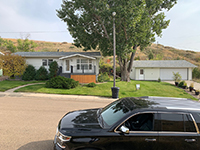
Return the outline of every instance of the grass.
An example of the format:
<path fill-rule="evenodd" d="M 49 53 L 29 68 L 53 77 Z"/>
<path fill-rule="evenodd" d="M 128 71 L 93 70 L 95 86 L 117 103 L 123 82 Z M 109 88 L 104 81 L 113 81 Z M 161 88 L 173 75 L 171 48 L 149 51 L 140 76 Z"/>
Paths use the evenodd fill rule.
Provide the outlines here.
<path fill-rule="evenodd" d="M 41 83 L 41 81 L 15 81 L 3 80 L 5 81 L 1 81 L 0 84 L 0 91 L 3 92 L 10 89 L 20 86 L 32 83 Z"/>
<path fill-rule="evenodd" d="M 163 82 L 143 81 L 138 81 L 124 82 L 116 81 L 116 86 L 120 88 L 119 93 L 119 98 L 125 97 L 129 97 L 152 96 L 174 97 L 185 98 L 189 98 L 195 100 L 195 98 L 190 95 L 183 90 L 176 87 L 175 86 L 168 83 Z M 26 86 L 15 91 L 17 92 L 31 92 L 42 93 L 57 94 L 78 95 L 91 95 L 96 96 L 111 97 L 112 93 L 111 92 L 111 87 L 113 86 L 113 82 L 106 82 L 108 83 L 97 84 L 97 86 L 92 88 L 85 85 L 80 85 L 76 88 L 67 90 L 68 89 L 60 89 L 46 88 L 45 85 L 38 85 Z M 140 84 L 141 89 L 140 90 L 136 90 L 136 84 Z"/>

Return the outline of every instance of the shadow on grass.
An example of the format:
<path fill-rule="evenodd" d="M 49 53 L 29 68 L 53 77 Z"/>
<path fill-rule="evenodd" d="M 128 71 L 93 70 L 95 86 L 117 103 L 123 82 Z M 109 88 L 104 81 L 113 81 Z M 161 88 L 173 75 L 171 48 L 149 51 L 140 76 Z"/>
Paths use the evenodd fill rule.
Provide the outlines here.
<path fill-rule="evenodd" d="M 16 150 L 53 150 L 53 140 L 48 140 L 44 141 L 41 141 L 31 142 L 27 144 L 22 146 L 23 147 L 21 147 Z"/>

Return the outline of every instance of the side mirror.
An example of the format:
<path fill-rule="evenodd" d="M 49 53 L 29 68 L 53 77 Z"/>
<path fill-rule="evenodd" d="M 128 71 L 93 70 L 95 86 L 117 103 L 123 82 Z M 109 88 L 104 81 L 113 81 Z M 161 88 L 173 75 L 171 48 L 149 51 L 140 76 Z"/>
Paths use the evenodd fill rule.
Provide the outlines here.
<path fill-rule="evenodd" d="M 126 126 L 122 126 L 118 129 L 122 132 L 128 134 L 129 132 L 129 128 L 125 127 Z"/>

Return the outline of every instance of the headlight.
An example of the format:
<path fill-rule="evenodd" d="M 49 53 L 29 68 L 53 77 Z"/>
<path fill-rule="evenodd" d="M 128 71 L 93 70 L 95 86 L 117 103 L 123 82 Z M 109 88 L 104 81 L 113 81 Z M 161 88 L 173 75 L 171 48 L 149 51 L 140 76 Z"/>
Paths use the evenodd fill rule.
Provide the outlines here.
<path fill-rule="evenodd" d="M 57 128 L 56 134 L 57 136 L 57 140 L 56 141 L 58 146 L 64 149 L 66 148 L 64 147 L 66 147 L 64 142 L 70 141 L 71 137 L 72 136 L 66 136 L 59 132 Z"/>
<path fill-rule="evenodd" d="M 66 136 L 61 133 L 58 131 L 57 134 L 57 138 L 58 138 L 63 142 L 70 141 L 71 137 L 72 136 Z"/>

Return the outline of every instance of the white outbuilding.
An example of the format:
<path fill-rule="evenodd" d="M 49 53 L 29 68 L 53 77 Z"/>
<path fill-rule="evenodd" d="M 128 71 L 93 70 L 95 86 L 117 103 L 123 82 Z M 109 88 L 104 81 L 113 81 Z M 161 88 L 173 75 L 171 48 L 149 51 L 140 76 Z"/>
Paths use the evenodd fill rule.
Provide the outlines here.
<path fill-rule="evenodd" d="M 135 61 L 133 62 L 133 66 L 130 74 L 130 78 L 134 80 L 158 80 L 159 78 L 163 81 L 168 81 L 173 80 L 173 72 L 175 73 L 179 72 L 182 78 L 182 80 L 192 80 L 192 70 L 197 66 L 185 60 L 141 60 L 139 61 Z"/>

